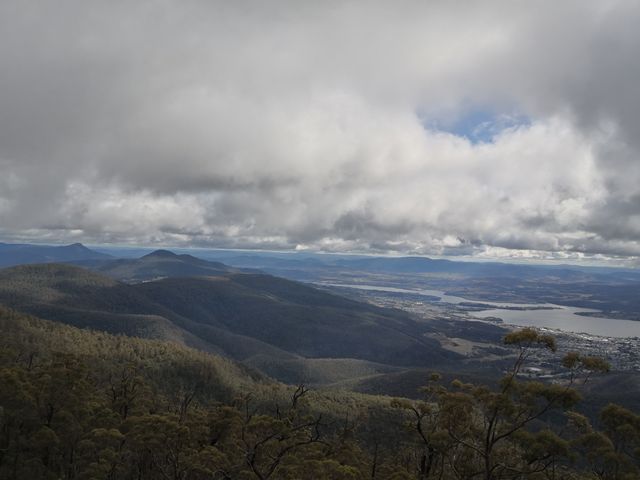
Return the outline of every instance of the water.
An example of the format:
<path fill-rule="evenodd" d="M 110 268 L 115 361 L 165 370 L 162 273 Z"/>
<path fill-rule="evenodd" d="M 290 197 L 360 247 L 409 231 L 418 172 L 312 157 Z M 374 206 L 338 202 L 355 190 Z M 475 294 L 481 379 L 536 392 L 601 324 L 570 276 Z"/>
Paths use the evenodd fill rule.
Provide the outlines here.
<path fill-rule="evenodd" d="M 504 323 L 522 326 L 531 326 L 558 329 L 563 331 L 601 336 L 618 337 L 640 337 L 640 322 L 627 320 L 608 318 L 604 316 L 592 317 L 582 316 L 577 313 L 599 313 L 600 310 L 570 307 L 547 303 L 541 304 L 508 303 L 488 301 L 476 301 L 446 294 L 442 291 L 425 289 L 413 290 L 399 288 L 368 285 L 326 284 L 332 286 L 374 291 L 382 291 L 427 296 L 438 297 L 439 301 L 451 304 L 459 304 L 465 302 L 482 303 L 494 308 L 467 313 L 475 318 L 482 319 L 493 317 L 502 319 Z M 529 310 L 507 310 L 508 307 L 525 308 L 533 308 Z M 539 309 L 544 307 L 549 309 Z"/>

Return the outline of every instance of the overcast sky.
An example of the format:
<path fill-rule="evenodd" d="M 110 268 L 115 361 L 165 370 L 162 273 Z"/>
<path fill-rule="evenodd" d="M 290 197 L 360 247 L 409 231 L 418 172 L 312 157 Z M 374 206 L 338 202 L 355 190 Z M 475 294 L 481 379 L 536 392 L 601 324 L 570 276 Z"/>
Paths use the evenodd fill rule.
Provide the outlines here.
<path fill-rule="evenodd" d="M 298 1 L 3 1 L 0 11 L 0 240 L 256 248 L 497 257 L 581 259 L 610 258 L 633 264 L 640 255 L 640 2 L 634 1 Z"/>

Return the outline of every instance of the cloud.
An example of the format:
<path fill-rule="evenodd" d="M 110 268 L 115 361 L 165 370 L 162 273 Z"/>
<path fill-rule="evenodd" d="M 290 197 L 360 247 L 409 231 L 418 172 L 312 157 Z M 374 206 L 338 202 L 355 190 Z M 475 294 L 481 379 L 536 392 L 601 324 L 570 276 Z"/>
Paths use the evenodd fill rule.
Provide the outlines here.
<path fill-rule="evenodd" d="M 490 252 L 546 252 L 550 255 L 597 255 L 634 257 L 640 255 L 640 98 L 637 94 L 640 6 L 632 1 L 579 2 L 490 2 L 463 4 L 452 2 L 251 2 L 243 4 L 224 2 L 7 2 L 0 7 L 0 121 L 0 234 L 7 239 L 108 242 L 153 244 L 480 255 Z"/>

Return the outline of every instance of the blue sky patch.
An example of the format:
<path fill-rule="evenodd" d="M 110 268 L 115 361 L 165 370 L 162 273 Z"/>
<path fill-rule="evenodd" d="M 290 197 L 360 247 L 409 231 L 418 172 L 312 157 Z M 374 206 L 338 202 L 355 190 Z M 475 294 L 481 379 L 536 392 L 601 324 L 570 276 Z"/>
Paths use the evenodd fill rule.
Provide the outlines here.
<path fill-rule="evenodd" d="M 490 109 L 475 108 L 464 111 L 460 115 L 446 119 L 436 119 L 417 113 L 424 127 L 430 130 L 442 131 L 466 138 L 473 144 L 484 143 L 491 143 L 497 135 L 505 130 L 522 126 L 527 126 L 531 124 L 530 118 L 524 115 L 517 113 L 496 112 Z"/>

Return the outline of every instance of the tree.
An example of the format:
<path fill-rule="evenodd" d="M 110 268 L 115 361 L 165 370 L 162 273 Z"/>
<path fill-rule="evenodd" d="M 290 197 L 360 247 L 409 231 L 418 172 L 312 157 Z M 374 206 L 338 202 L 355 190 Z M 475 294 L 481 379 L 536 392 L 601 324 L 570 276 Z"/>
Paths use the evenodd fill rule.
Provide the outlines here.
<path fill-rule="evenodd" d="M 245 398 L 245 417 L 241 430 L 241 441 L 243 446 L 245 460 L 251 471 L 259 480 L 268 480 L 274 475 L 280 466 L 288 457 L 298 454 L 302 450 L 322 442 L 321 437 L 321 415 L 313 416 L 305 413 L 301 407 L 301 401 L 308 391 L 305 385 L 301 385 L 292 393 L 290 408 L 283 413 L 280 408 L 276 408 L 277 416 L 260 415 L 250 412 L 249 397 Z"/>
<path fill-rule="evenodd" d="M 544 424 L 543 420 L 555 411 L 565 412 L 581 399 L 573 384 L 579 376 L 608 370 L 608 364 L 599 359 L 569 353 L 563 363 L 570 373 L 569 380 L 563 383 L 544 383 L 536 381 L 523 381 L 518 377 L 534 349 L 541 348 L 556 351 L 555 339 L 530 327 L 507 334 L 503 342 L 516 348 L 514 363 L 502 379 L 497 390 L 482 385 L 466 384 L 456 380 L 448 388 L 438 384 L 434 376 L 430 385 L 424 389 L 426 396 L 425 401 L 403 404 L 404 408 L 411 412 L 414 419 L 415 430 L 424 449 L 418 468 L 419 478 L 441 477 L 443 470 L 448 470 L 453 478 L 494 480 L 516 478 L 544 473 L 554 478 L 561 462 L 570 458 L 569 444 L 548 428 L 530 431 L 535 424 Z"/>
<path fill-rule="evenodd" d="M 608 404 L 600 413 L 601 431 L 595 430 L 586 417 L 574 414 L 573 419 L 574 429 L 577 433 L 573 441 L 574 445 L 582 455 L 594 475 L 598 478 L 604 480 L 630 480 L 640 478 L 640 416 L 618 405 Z"/>

